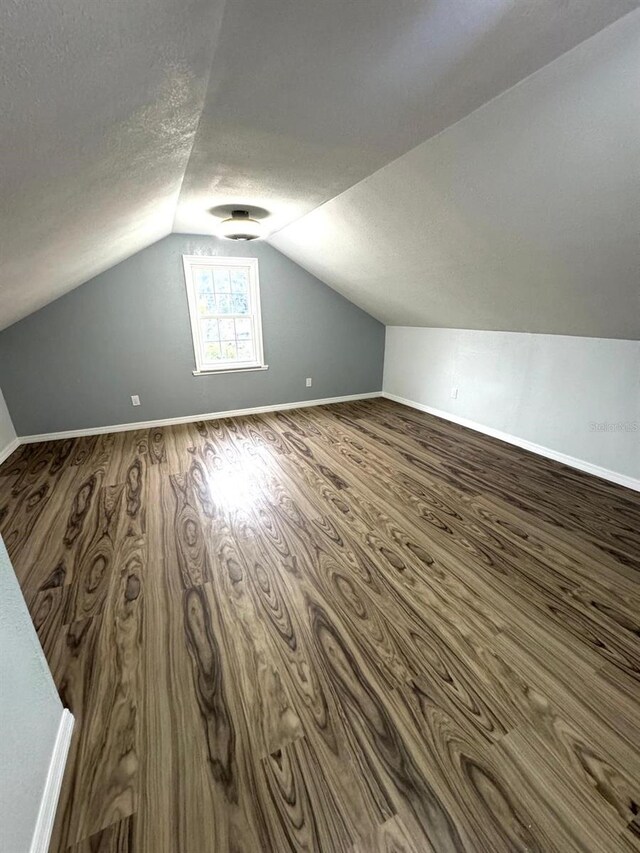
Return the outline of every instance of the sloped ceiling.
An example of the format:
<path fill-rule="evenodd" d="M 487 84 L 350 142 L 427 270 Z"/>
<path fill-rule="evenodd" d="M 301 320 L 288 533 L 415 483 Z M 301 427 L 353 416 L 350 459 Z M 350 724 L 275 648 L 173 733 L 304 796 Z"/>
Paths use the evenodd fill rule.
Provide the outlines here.
<path fill-rule="evenodd" d="M 469 113 L 639 5 L 637 0 L 373 0 L 363 4 L 332 0 L 233 0 L 63 0 L 45 4 L 37 0 L 4 0 L 0 16 L 0 329 L 174 230 L 210 234 L 216 223 L 208 211 L 216 205 L 236 201 L 268 208 L 274 244 L 310 268 L 324 264 L 327 247 L 317 242 L 316 227 L 308 228 L 306 214 Z M 343 251 L 325 277 L 384 319 L 406 317 L 379 297 L 379 288 L 372 279 L 371 294 L 356 292 L 369 273 L 361 266 L 347 273 Z M 404 245 L 403 230 L 389 224 L 390 246 Z M 386 199 L 388 215 L 402 203 L 394 188 Z M 449 234 L 439 251 L 446 256 L 453 239 Z M 490 310 L 482 322 L 498 328 Z M 428 309 L 420 317 L 435 317 L 431 296 Z M 371 230 L 353 239 L 366 242 Z"/>
<path fill-rule="evenodd" d="M 4 327 L 170 232 L 181 184 L 204 101 L 212 54 L 224 8 L 224 0 L 5 0 L 0 5 L 0 327 Z"/>
<path fill-rule="evenodd" d="M 271 211 L 270 230 L 282 228 L 466 115 L 638 5 L 638 0 L 390 0 L 269 0 L 235 0 L 227 5 L 222 32 L 213 60 L 210 86 L 180 197 L 175 223 L 177 232 L 210 234 L 215 222 L 207 212 L 213 207 L 233 201 L 254 203 Z"/>
<path fill-rule="evenodd" d="M 450 128 L 406 154 L 272 237 L 273 245 L 386 324 L 553 333 L 631 339 L 640 339 L 640 11 L 625 17 Z"/>

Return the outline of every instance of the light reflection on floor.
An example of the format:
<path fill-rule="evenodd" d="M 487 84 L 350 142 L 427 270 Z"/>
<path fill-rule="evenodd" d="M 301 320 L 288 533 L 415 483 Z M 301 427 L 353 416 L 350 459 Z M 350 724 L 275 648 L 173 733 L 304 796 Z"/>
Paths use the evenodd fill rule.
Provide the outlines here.
<path fill-rule="evenodd" d="M 227 463 L 214 472 L 208 474 L 206 479 L 210 494 L 216 506 L 222 511 L 231 512 L 241 510 L 250 510 L 258 501 L 260 493 L 260 480 L 256 457 L 253 453 L 249 458 L 243 458 L 231 463 Z"/>

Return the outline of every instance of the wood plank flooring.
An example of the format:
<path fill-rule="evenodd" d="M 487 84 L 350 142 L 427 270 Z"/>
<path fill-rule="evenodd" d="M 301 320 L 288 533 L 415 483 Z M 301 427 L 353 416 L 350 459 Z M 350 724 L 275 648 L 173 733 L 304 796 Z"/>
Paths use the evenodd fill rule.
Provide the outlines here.
<path fill-rule="evenodd" d="M 443 853 L 451 851 L 640 852 L 640 495 L 382 399 L 318 408 L 24 446 L 0 467 L 0 527 L 63 701 L 77 717 L 51 849 L 55 853 L 209 853 L 283 851 Z"/>

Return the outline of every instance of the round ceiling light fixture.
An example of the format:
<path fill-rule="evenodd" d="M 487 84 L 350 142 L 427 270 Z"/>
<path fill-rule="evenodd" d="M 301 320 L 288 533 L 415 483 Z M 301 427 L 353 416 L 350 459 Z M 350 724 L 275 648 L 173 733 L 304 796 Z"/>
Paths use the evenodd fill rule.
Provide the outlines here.
<path fill-rule="evenodd" d="M 238 240 L 242 240 L 246 241 L 256 239 L 261 236 L 261 225 L 259 221 L 251 217 L 248 210 L 244 209 L 234 209 L 231 213 L 231 217 L 223 220 L 220 224 L 219 229 L 219 235 L 227 239 Z"/>

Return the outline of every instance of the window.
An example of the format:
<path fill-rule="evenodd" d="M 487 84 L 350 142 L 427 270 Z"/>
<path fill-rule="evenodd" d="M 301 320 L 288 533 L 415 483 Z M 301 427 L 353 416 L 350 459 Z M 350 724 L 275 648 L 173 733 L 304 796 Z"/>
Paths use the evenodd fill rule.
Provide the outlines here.
<path fill-rule="evenodd" d="M 258 261 L 254 258 L 233 258 L 194 256 L 183 256 L 196 366 L 195 374 L 224 371 L 265 369 L 263 353 L 258 270 Z"/>

